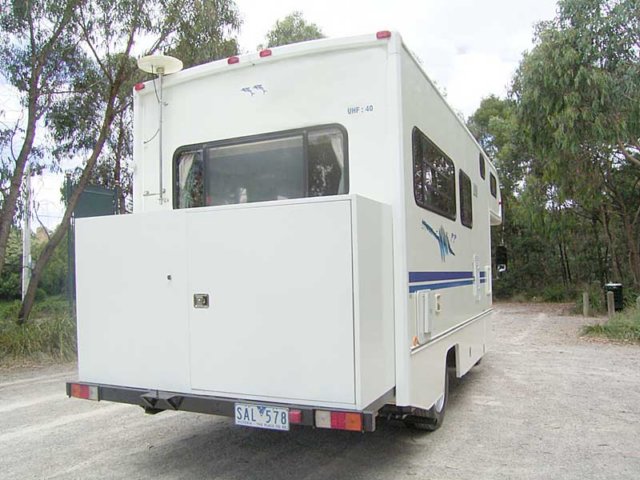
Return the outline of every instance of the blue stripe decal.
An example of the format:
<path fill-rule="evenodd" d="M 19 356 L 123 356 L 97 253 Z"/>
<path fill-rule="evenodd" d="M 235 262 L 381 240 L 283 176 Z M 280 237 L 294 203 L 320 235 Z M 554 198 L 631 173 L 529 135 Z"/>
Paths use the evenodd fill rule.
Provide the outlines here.
<path fill-rule="evenodd" d="M 409 292 L 412 293 L 422 290 L 433 290 L 449 288 L 461 286 L 473 285 L 473 280 L 463 280 L 459 281 L 444 283 L 437 283 L 422 285 L 413 285 L 409 287 Z"/>
<path fill-rule="evenodd" d="M 425 282 L 430 281 L 456 280 L 461 279 L 473 279 L 473 272 L 469 271 L 456 271 L 450 272 L 432 271 L 430 272 L 409 272 L 409 283 Z"/>

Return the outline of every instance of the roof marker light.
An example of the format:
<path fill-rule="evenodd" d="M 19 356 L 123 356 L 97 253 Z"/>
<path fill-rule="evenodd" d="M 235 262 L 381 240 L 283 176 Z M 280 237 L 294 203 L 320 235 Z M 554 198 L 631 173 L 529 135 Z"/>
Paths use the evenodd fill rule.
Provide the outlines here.
<path fill-rule="evenodd" d="M 144 89 L 145 88 L 145 84 L 141 82 L 140 83 L 136 83 L 134 86 L 135 91 L 140 91 Z"/>
<path fill-rule="evenodd" d="M 227 58 L 227 63 L 230 65 L 239 63 L 240 59 L 238 58 L 240 57 L 234 56 Z"/>
<path fill-rule="evenodd" d="M 272 55 L 272 51 L 269 49 L 264 49 L 259 52 L 259 56 L 262 58 L 267 57 Z"/>
<path fill-rule="evenodd" d="M 391 33 L 392 32 L 384 30 L 386 31 L 378 31 L 376 34 L 376 38 L 379 39 L 386 39 L 391 37 Z"/>

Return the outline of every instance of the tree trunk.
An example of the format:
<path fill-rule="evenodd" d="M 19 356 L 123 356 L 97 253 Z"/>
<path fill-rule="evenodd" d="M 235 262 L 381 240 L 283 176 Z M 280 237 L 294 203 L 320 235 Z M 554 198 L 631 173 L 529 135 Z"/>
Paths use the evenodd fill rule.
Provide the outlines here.
<path fill-rule="evenodd" d="M 25 14 L 30 26 L 30 37 L 22 40 L 30 47 L 30 60 L 29 67 L 30 71 L 29 86 L 27 93 L 28 102 L 27 113 L 27 124 L 25 136 L 11 179 L 9 193 L 3 200 L 2 209 L 0 213 L 0 275 L 2 272 L 6 256 L 6 250 L 9 234 L 15 213 L 26 164 L 32 152 L 37 123 L 43 112 L 38 109 L 38 103 L 43 94 L 41 82 L 44 68 L 49 56 L 56 49 L 58 40 L 71 21 L 73 13 L 78 3 L 76 0 L 71 0 L 66 2 L 60 18 L 49 38 L 41 45 L 37 45 L 37 36 L 33 31 L 32 3 L 27 1 Z"/>
<path fill-rule="evenodd" d="M 565 267 L 569 285 L 573 284 L 573 280 L 570 266 L 569 261 L 569 257 L 568 257 L 566 244 L 561 244 L 562 249 L 563 247 L 564 255 Z"/>
<path fill-rule="evenodd" d="M 35 136 L 37 118 L 37 114 L 35 102 L 30 101 L 26 134 L 22 147 L 17 159 L 14 171 L 12 175 L 9 192 L 4 199 L 0 216 L 0 275 L 2 272 L 5 261 L 7 244 L 16 209 L 24 174 L 26 164 L 33 147 Z"/>
<path fill-rule="evenodd" d="M 558 245 L 559 249 L 560 259 L 561 265 L 561 269 L 563 284 L 566 287 L 568 284 L 568 279 L 566 271 L 566 267 L 563 248 L 561 243 L 560 241 Z"/>
<path fill-rule="evenodd" d="M 59 243 L 69 229 L 71 217 L 81 195 L 89 181 L 92 171 L 95 166 L 105 144 L 114 119 L 118 113 L 116 107 L 117 99 L 127 76 L 126 68 L 128 64 L 129 55 L 134 42 L 135 34 L 140 25 L 134 22 L 129 33 L 128 41 L 121 60 L 107 94 L 107 99 L 104 116 L 97 140 L 92 152 L 85 166 L 76 188 L 70 197 L 61 223 L 49 239 L 32 270 L 32 277 L 24 297 L 18 316 L 18 323 L 23 324 L 28 320 L 34 304 L 37 288 L 45 268 Z"/>
<path fill-rule="evenodd" d="M 35 263 L 32 272 L 32 277 L 19 312 L 18 319 L 18 323 L 21 324 L 27 321 L 32 310 L 38 285 L 46 266 L 58 245 L 64 237 L 69 228 L 72 214 L 78 202 L 81 195 L 88 183 L 93 169 L 106 141 L 114 116 L 115 93 L 113 93 L 106 110 L 104 119 L 97 142 L 90 157 L 87 161 L 78 183 L 69 200 L 61 223 L 49 239 L 42 252 Z M 112 87 L 112 92 L 117 91 L 118 87 Z"/>
<path fill-rule="evenodd" d="M 624 229 L 625 233 L 626 241 L 629 251 L 629 265 L 635 289 L 640 289 L 640 252 L 638 246 L 638 237 L 634 233 L 633 227 L 626 214 L 623 218 Z"/>
<path fill-rule="evenodd" d="M 621 271 L 622 271 L 620 262 L 616 252 L 615 243 L 614 239 L 611 232 L 610 225 L 610 219 L 607 207 L 603 205 L 601 208 L 601 211 L 603 219 L 603 225 L 605 232 L 609 249 L 612 259 L 611 264 L 613 272 L 613 278 L 607 280 L 621 281 L 622 277 Z"/>
<path fill-rule="evenodd" d="M 48 241 L 33 267 L 31 280 L 30 282 L 18 315 L 18 323 L 22 324 L 28 320 L 34 304 L 38 285 L 45 268 L 57 247 L 69 229 L 72 214 L 79 200 L 81 195 L 89 181 L 93 169 L 101 152 L 106 140 L 108 131 L 113 119 L 113 104 L 108 106 L 104 121 L 97 142 L 91 155 L 86 164 L 80 179 L 69 200 L 62 221 Z"/>

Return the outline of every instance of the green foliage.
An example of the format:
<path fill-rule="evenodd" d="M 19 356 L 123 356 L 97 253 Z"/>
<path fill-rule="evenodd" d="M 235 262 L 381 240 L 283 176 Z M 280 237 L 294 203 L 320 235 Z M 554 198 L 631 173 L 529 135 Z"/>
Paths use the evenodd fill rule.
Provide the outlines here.
<path fill-rule="evenodd" d="M 317 39 L 324 38 L 324 35 L 319 27 L 315 24 L 306 21 L 300 11 L 295 11 L 282 19 L 277 21 L 273 28 L 266 34 L 267 47 L 273 47 L 301 42 Z"/>
<path fill-rule="evenodd" d="M 67 283 L 68 261 L 68 253 L 67 242 L 63 240 L 56 248 L 44 271 L 39 284 L 39 290 L 41 290 L 40 297 L 50 295 L 59 295 L 66 292 Z M 38 242 L 33 245 L 33 257 L 37 259 L 44 247 L 45 242 Z"/>
<path fill-rule="evenodd" d="M 166 14 L 165 24 L 174 30 L 171 42 L 171 46 L 166 52 L 181 59 L 186 68 L 238 54 L 238 42 L 234 35 L 238 32 L 242 22 L 236 4 L 231 0 L 183 0 L 170 2 Z"/>
<path fill-rule="evenodd" d="M 5 264 L 0 277 L 0 299 L 6 299 L 8 300 L 20 298 L 21 292 L 22 248 L 22 242 L 21 233 L 18 229 L 13 229 L 10 234 L 8 241 L 5 259 Z"/>
<path fill-rule="evenodd" d="M 510 269 L 495 284 L 494 293 L 505 296 L 534 292 L 547 299 L 567 298 L 562 289 L 570 294 L 577 286 L 596 283 L 600 292 L 607 281 L 620 281 L 627 287 L 640 288 L 640 164 L 640 106 L 639 87 L 640 50 L 639 3 L 635 0 L 560 0 L 556 18 L 537 27 L 535 48 L 524 56 L 513 83 L 513 91 L 510 99 L 486 98 L 469 121 L 469 127 L 483 147 L 493 158 L 501 178 L 504 216 L 503 226 L 493 232 L 493 244 L 505 243 L 510 252 Z"/>
<path fill-rule="evenodd" d="M 514 90 L 519 101 L 520 114 L 534 146 L 546 155 L 563 158 L 569 156 L 579 162 L 585 151 L 585 145 L 608 156 L 611 149 L 626 149 L 638 145 L 640 129 L 640 7 L 637 0 L 559 0 L 558 15 L 553 21 L 540 23 L 536 34 L 537 44 L 533 51 L 525 56 L 516 78 Z"/>
<path fill-rule="evenodd" d="M 19 299 L 21 295 L 22 269 L 22 233 L 18 230 L 13 230 L 9 238 L 5 266 L 0 277 L 0 299 L 7 300 Z M 62 295 L 66 290 L 68 265 L 67 260 L 67 251 L 66 242 L 60 242 L 63 244 L 58 246 L 43 273 L 37 299 L 43 299 L 49 295 Z M 32 256 L 34 260 L 38 258 L 44 247 L 45 241 L 32 236 Z"/>
<path fill-rule="evenodd" d="M 33 321 L 28 324 L 18 325 L 16 320 L 20 304 L 19 302 L 0 302 L 0 361 L 7 359 L 25 358 L 38 359 L 43 357 L 67 360 L 75 358 L 76 352 L 76 326 L 75 321 L 69 314 L 69 309 L 67 301 L 60 297 L 52 297 L 35 304 L 33 315 Z"/>
<path fill-rule="evenodd" d="M 583 331 L 584 335 L 603 337 L 616 340 L 635 342 L 640 344 L 640 309 L 632 308 L 619 313 L 615 314 L 613 318 L 602 324 L 591 325 L 584 327 Z"/>

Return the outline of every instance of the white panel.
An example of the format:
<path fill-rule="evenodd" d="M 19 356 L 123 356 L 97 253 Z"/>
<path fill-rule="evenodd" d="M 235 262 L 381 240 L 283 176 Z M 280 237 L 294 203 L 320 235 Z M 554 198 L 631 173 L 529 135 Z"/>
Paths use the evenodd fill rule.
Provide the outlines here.
<path fill-rule="evenodd" d="M 207 310 L 190 308 L 191 380 L 193 388 L 226 395 L 254 395 L 265 398 L 300 399 L 320 402 L 355 403 L 354 387 L 352 269 L 350 200 L 334 200 L 288 204 L 239 205 L 221 209 L 195 209 L 188 212 L 189 294 L 208 293 L 212 302 Z"/>
<path fill-rule="evenodd" d="M 360 197 L 355 197 L 354 244 L 356 271 L 356 351 L 358 378 L 358 408 L 365 408 L 394 387 L 395 379 L 394 318 L 392 225 L 391 207 Z"/>
<path fill-rule="evenodd" d="M 187 312 L 185 306 L 186 285 L 185 216 L 178 211 L 156 214 L 143 214 L 85 219 L 78 220 L 76 226 L 76 254 L 79 378 L 83 381 L 129 386 L 184 391 L 189 389 Z"/>

